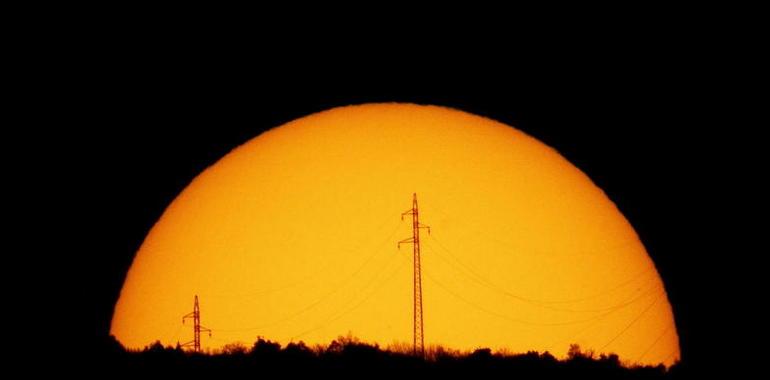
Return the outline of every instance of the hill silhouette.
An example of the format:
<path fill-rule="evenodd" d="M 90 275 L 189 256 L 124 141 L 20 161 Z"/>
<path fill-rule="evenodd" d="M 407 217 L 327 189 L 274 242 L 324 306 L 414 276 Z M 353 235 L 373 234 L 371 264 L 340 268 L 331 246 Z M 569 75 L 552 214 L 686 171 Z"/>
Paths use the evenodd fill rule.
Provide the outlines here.
<path fill-rule="evenodd" d="M 430 346 L 424 359 L 413 356 L 409 345 L 394 345 L 384 349 L 375 344 L 365 343 L 350 335 L 339 337 L 328 344 L 309 347 L 304 342 L 290 343 L 285 346 L 260 337 L 250 346 L 237 343 L 229 344 L 218 350 L 204 353 L 185 351 L 179 346 L 165 346 L 158 341 L 138 350 L 125 349 L 113 336 L 103 339 L 102 347 L 94 356 L 83 358 L 85 365 L 100 367 L 103 375 L 114 375 L 123 377 L 172 376 L 225 378 L 237 376 L 245 378 L 323 376 L 368 378 L 386 375 L 407 375 L 444 376 L 464 378 L 611 379 L 684 379 L 682 365 L 678 363 L 668 369 L 662 365 L 624 365 L 615 354 L 597 355 L 590 351 L 582 351 L 578 345 L 571 345 L 566 359 L 558 359 L 548 352 L 541 353 L 533 351 L 517 354 L 493 353 L 488 347 L 465 353 L 439 346 Z"/>

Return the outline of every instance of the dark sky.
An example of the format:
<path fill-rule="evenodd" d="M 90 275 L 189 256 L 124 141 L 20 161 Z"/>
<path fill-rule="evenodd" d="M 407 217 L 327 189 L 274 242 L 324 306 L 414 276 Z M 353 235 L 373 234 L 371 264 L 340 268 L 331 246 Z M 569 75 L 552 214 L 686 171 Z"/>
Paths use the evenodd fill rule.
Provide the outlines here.
<path fill-rule="evenodd" d="M 714 232 L 709 219 L 717 212 L 712 192 L 706 191 L 714 176 L 727 169 L 716 165 L 708 118 L 713 106 L 708 102 L 712 82 L 705 78 L 697 59 L 674 42 L 660 45 L 619 43 L 551 45 L 525 54 L 514 47 L 489 57 L 483 45 L 471 51 L 424 51 L 418 47 L 401 55 L 377 54 L 358 56 L 349 44 L 336 49 L 299 50 L 287 56 L 229 45 L 201 50 L 196 44 L 179 45 L 156 42 L 145 47 L 120 45 L 122 49 L 106 49 L 72 69 L 54 73 L 57 88 L 49 95 L 61 103 L 51 111 L 62 121 L 60 129 L 53 125 L 44 146 L 57 158 L 42 170 L 44 181 L 60 190 L 51 195 L 59 208 L 48 222 L 66 228 L 62 243 L 71 248 L 70 256 L 53 260 L 73 267 L 67 280 L 72 286 L 65 304 L 77 311 L 78 335 L 86 346 L 95 347 L 106 333 L 124 276 L 145 235 L 169 203 L 197 174 L 235 147 L 268 128 L 330 107 L 369 102 L 396 101 L 449 106 L 511 124 L 558 150 L 609 195 L 638 232 L 662 276 L 673 306 L 685 361 L 705 357 L 714 338 L 700 307 L 710 299 L 702 290 L 706 276 L 700 269 L 713 260 L 715 247 L 704 237 Z M 701 206 L 711 200 L 711 211 Z M 331 61 L 341 51 L 345 57 Z"/>

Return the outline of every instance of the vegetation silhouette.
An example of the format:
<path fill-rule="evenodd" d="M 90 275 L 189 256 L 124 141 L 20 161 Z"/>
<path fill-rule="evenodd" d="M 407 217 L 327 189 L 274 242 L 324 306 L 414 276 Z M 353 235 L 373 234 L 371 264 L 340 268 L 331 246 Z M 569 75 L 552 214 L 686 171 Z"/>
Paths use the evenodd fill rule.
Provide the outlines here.
<path fill-rule="evenodd" d="M 291 377 L 329 375 L 337 377 L 376 377 L 386 375 L 410 374 L 476 378 L 492 377 L 505 378 L 573 379 L 578 378 L 605 379 L 676 379 L 685 377 L 680 362 L 669 368 L 662 365 L 624 365 L 615 354 L 597 355 L 590 351 L 584 351 L 576 344 L 571 345 L 566 359 L 559 360 L 548 352 L 541 353 L 533 351 L 515 354 L 501 352 L 493 353 L 488 347 L 465 353 L 440 346 L 427 346 L 425 359 L 413 355 L 409 344 L 394 344 L 384 349 L 375 344 L 366 343 L 349 334 L 332 341 L 327 345 L 307 346 L 304 342 L 290 343 L 283 347 L 278 343 L 259 337 L 251 347 L 238 343 L 228 344 L 215 351 L 202 353 L 183 350 L 180 345 L 166 346 L 157 341 L 139 350 L 126 349 L 112 336 L 103 340 L 103 346 L 92 360 L 92 367 L 103 367 L 105 376 L 113 373 L 122 377 L 143 376 L 175 376 L 225 378 L 229 376 L 255 377 L 262 376 L 287 376 Z"/>

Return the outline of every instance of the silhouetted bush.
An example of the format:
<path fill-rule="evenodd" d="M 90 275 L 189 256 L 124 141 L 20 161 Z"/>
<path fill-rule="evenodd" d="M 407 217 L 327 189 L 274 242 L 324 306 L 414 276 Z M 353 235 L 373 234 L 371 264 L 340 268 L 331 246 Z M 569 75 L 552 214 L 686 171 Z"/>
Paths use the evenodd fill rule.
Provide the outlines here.
<path fill-rule="evenodd" d="M 281 349 L 281 345 L 278 343 L 263 339 L 262 337 L 258 337 L 258 340 L 254 344 L 250 353 L 254 356 L 270 357 L 275 356 L 280 353 Z"/>
<path fill-rule="evenodd" d="M 240 343 L 230 343 L 223 346 L 221 350 L 221 354 L 224 355 L 237 356 L 241 356 L 246 355 L 249 351 L 247 347 Z"/>

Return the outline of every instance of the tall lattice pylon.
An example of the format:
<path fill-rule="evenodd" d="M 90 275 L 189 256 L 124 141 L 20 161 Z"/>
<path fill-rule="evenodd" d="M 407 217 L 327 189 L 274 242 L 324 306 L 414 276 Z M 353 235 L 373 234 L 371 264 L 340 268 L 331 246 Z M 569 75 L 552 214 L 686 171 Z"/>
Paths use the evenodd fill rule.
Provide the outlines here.
<path fill-rule="evenodd" d="M 200 309 L 197 295 L 195 295 L 194 300 L 194 307 L 193 312 L 187 314 L 182 317 L 183 325 L 186 319 L 192 318 L 194 323 L 194 339 L 181 345 L 183 347 L 187 347 L 192 346 L 194 352 L 201 352 L 200 337 L 200 332 L 207 332 L 211 338 L 211 330 L 200 325 Z"/>
<path fill-rule="evenodd" d="M 420 247 L 419 230 L 425 227 L 430 235 L 430 227 L 420 224 L 417 197 L 414 192 L 412 208 L 401 214 L 402 221 L 405 215 L 412 215 L 413 237 L 398 241 L 398 248 L 402 244 L 412 243 L 413 247 L 413 259 L 414 263 L 413 282 L 414 293 L 413 296 L 413 314 L 414 318 L 413 325 L 413 353 L 424 358 L 424 340 L 423 317 L 422 287 L 421 274 Z"/>

